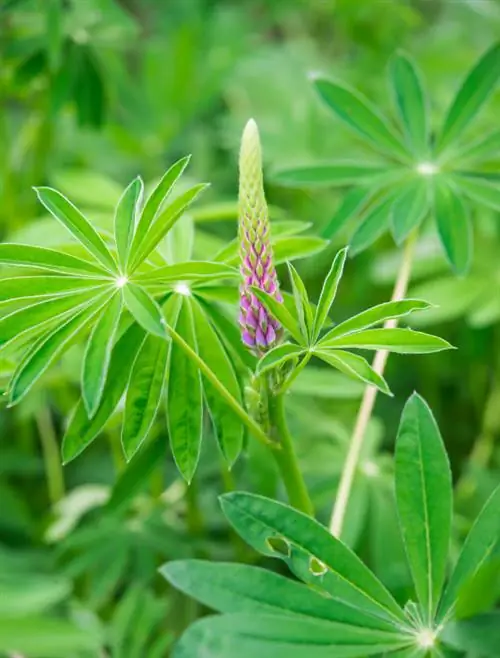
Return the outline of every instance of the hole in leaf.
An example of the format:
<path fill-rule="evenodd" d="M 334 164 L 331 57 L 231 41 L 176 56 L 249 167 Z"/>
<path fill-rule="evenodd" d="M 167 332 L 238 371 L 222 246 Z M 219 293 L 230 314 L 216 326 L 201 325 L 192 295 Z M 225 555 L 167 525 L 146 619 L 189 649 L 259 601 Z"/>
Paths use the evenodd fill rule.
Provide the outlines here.
<path fill-rule="evenodd" d="M 269 537 L 266 541 L 267 544 L 272 551 L 281 555 L 285 557 L 289 558 L 291 554 L 290 544 L 285 539 L 278 537 Z"/>
<path fill-rule="evenodd" d="M 315 557 L 311 557 L 309 563 L 309 569 L 312 575 L 316 576 L 320 576 L 324 575 L 327 571 L 327 566 L 322 562 Z"/>

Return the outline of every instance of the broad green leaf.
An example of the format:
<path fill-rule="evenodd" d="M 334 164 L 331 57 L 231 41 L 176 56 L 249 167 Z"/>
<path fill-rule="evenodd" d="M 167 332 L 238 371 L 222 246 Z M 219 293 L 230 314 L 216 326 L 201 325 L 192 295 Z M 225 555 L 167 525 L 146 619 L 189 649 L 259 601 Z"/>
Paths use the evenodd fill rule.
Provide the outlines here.
<path fill-rule="evenodd" d="M 471 529 L 466 539 L 439 606 L 438 617 L 439 623 L 449 614 L 456 602 L 464 585 L 475 575 L 500 543 L 500 487 L 497 487 L 484 506 Z"/>
<path fill-rule="evenodd" d="M 67 350 L 80 336 L 87 327 L 102 306 L 102 297 L 77 313 L 63 324 L 37 340 L 18 366 L 9 385 L 9 401 L 11 405 L 18 403 L 29 391 L 51 364 Z"/>
<path fill-rule="evenodd" d="M 298 343 L 303 343 L 303 339 L 298 321 L 292 315 L 283 302 L 278 302 L 274 297 L 252 285 L 251 289 L 252 293 L 264 304 L 272 316 L 282 324 L 282 325 Z"/>
<path fill-rule="evenodd" d="M 164 437 L 160 435 L 143 447 L 139 453 L 120 475 L 113 487 L 106 509 L 113 513 L 123 508 L 143 489 L 148 487 L 150 482 L 149 477 L 154 470 L 164 462 L 167 448 Z M 149 337 L 150 339 L 159 340 L 157 337 Z"/>
<path fill-rule="evenodd" d="M 257 658 L 319 658 L 360 658 L 389 651 L 408 644 L 412 640 L 409 636 L 313 619 L 297 615 L 289 616 L 278 614 L 237 613 L 207 618 L 200 620 L 190 627 L 176 648 L 174 658 L 190 658 L 203 655 L 203 658 Z"/>
<path fill-rule="evenodd" d="M 333 261 L 330 269 L 324 281 L 315 315 L 312 336 L 313 341 L 317 339 L 321 330 L 324 325 L 336 296 L 338 286 L 342 277 L 345 263 L 347 257 L 348 249 L 347 247 L 337 253 Z"/>
<path fill-rule="evenodd" d="M 191 305 L 199 356 L 216 375 L 219 380 L 237 401 L 242 405 L 242 398 L 241 389 L 232 363 L 209 319 L 198 302 L 192 301 Z M 207 379 L 203 377 L 203 388 L 215 431 L 216 437 L 222 452 L 229 465 L 232 466 L 242 450 L 244 429 L 240 418 L 234 414 L 231 408 Z"/>
<path fill-rule="evenodd" d="M 393 204 L 391 214 L 391 227 L 394 238 L 397 245 L 401 245 L 413 229 L 417 228 L 421 223 L 427 213 L 429 206 L 429 190 L 426 181 L 417 180 L 412 182 L 398 194 Z"/>
<path fill-rule="evenodd" d="M 427 132 L 427 111 L 425 94 L 420 72 L 413 61 L 406 54 L 398 53 L 392 59 L 390 66 L 390 73 L 397 106 L 408 142 L 412 151 L 418 156 L 426 156 L 428 151 Z"/>
<path fill-rule="evenodd" d="M 383 235 L 389 226 L 391 215 L 391 209 L 394 198 L 394 194 L 390 194 L 385 196 L 368 209 L 362 218 L 360 223 L 350 240 L 350 248 L 352 257 L 373 244 L 379 238 Z"/>
<path fill-rule="evenodd" d="M 34 617 L 30 616 L 17 618 L 0 618 L 0 652 L 12 655 L 21 653 L 32 658 L 65 658 L 78 652 L 86 651 L 95 652 L 99 650 L 100 640 L 87 628 L 81 628 L 70 622 L 59 618 L 51 617 Z"/>
<path fill-rule="evenodd" d="M 196 469 L 200 453 L 202 433 L 202 389 L 200 373 L 197 367 L 181 348 L 177 342 L 171 341 L 167 397 L 167 422 L 173 456 L 181 475 L 190 483 Z M 195 331 L 191 309 L 187 301 L 183 298 L 175 329 L 189 345 L 197 352 Z"/>
<path fill-rule="evenodd" d="M 116 266 L 113 258 L 106 245 L 100 236 L 90 223 L 74 205 L 65 197 L 57 191 L 48 187 L 37 187 L 35 190 L 40 201 L 51 214 L 66 227 L 83 246 L 107 269 L 113 272 L 116 272 Z"/>
<path fill-rule="evenodd" d="M 278 367 L 285 363 L 288 360 L 300 357 L 304 352 L 303 348 L 297 345 L 289 343 L 283 343 L 273 348 L 264 355 L 257 364 L 257 373 L 262 374 L 267 371 Z"/>
<path fill-rule="evenodd" d="M 455 190 L 444 182 L 436 181 L 435 188 L 435 213 L 439 236 L 448 260 L 457 274 L 465 274 L 469 268 L 472 252 L 473 235 L 469 216 L 462 200 Z"/>
<path fill-rule="evenodd" d="M 454 179 L 464 193 L 474 201 L 480 204 L 484 204 L 492 208 L 497 211 L 500 211 L 500 186 L 477 178 L 474 179 L 466 176 L 458 176 Z"/>
<path fill-rule="evenodd" d="M 359 94 L 324 78 L 316 78 L 314 85 L 323 101 L 334 111 L 336 115 L 354 130 L 365 138 L 378 148 L 394 156 L 406 160 L 408 155 L 398 136 L 394 133 L 387 123 L 368 102 Z"/>
<path fill-rule="evenodd" d="M 428 309 L 431 305 L 427 302 L 417 299 L 405 299 L 386 302 L 368 309 L 338 324 L 326 334 L 321 340 L 319 344 L 320 346 L 327 342 L 331 339 L 362 330 L 378 324 L 381 324 L 388 320 L 403 317 L 413 312 Z"/>
<path fill-rule="evenodd" d="M 168 342 L 163 338 L 149 334 L 140 349 L 133 366 L 127 392 L 121 438 L 123 449 L 128 461 L 132 458 L 139 448 L 151 429 L 159 408 L 166 376 L 168 351 Z"/>
<path fill-rule="evenodd" d="M 318 345 L 321 349 L 327 348 L 336 349 L 352 348 L 372 350 L 386 349 L 391 352 L 405 354 L 420 354 L 436 352 L 453 348 L 447 341 L 439 337 L 405 328 L 381 328 L 363 330 L 358 332 L 322 340 Z"/>
<path fill-rule="evenodd" d="M 396 498 L 403 538 L 416 592 L 426 623 L 431 623 L 437 608 L 445 577 L 450 539 L 452 511 L 452 490 L 451 473 L 447 454 L 435 420 L 430 409 L 420 396 L 413 394 L 409 399 L 403 411 L 396 441 L 395 459 L 396 465 Z"/>
<path fill-rule="evenodd" d="M 136 228 L 130 255 L 134 262 L 136 255 L 136 251 L 143 244 L 150 229 L 154 222 L 158 220 L 162 206 L 170 194 L 175 184 L 182 175 L 190 160 L 191 156 L 187 156 L 180 159 L 169 168 L 162 178 L 145 203 L 139 219 Z"/>
<path fill-rule="evenodd" d="M 354 184 L 358 184 L 369 183 L 372 178 L 387 173 L 387 166 L 369 165 L 345 161 L 347 162 L 336 162 L 298 167 L 277 172 L 273 177 L 273 181 L 278 184 L 296 187 L 325 186 L 344 186 Z"/>
<path fill-rule="evenodd" d="M 297 317 L 298 317 L 302 335 L 306 341 L 310 340 L 313 323 L 313 315 L 308 296 L 305 286 L 300 276 L 297 271 L 291 263 L 287 263 L 288 267 Z"/>
<path fill-rule="evenodd" d="M 5 263 L 14 266 L 24 266 L 59 272 L 67 272 L 71 274 L 84 275 L 98 277 L 108 276 L 110 274 L 106 270 L 90 262 L 70 255 L 63 252 L 41 247 L 18 244 L 4 243 L 0 245 L 0 263 Z"/>
<path fill-rule="evenodd" d="M 206 281 L 229 278 L 235 278 L 240 276 L 239 272 L 236 268 L 223 263 L 202 261 L 190 261 L 192 262 L 178 263 L 158 268 L 139 274 L 134 277 L 134 281 L 144 283 L 169 282 L 198 281 L 196 280 Z"/>
<path fill-rule="evenodd" d="M 99 297 L 107 289 L 101 287 L 90 291 L 78 292 L 71 296 L 60 297 L 53 299 L 47 299 L 29 304 L 15 311 L 6 315 L 0 319 L 0 345 L 28 329 L 40 325 L 49 320 L 65 314 L 72 309 L 76 311 L 82 306 L 88 305 L 95 298 Z"/>
<path fill-rule="evenodd" d="M 130 252 L 130 272 L 133 272 L 150 255 L 174 224 L 207 186 L 206 184 L 197 184 L 180 195 L 169 205 L 163 210 L 151 225 L 144 236 L 140 238 L 139 227 L 135 235 Z"/>
<path fill-rule="evenodd" d="M 124 303 L 137 322 L 145 329 L 149 332 L 165 339 L 167 336 L 165 322 L 160 308 L 153 298 L 140 286 L 129 282 L 122 289 Z"/>
<path fill-rule="evenodd" d="M 54 297 L 67 295 L 109 284 L 108 280 L 66 276 L 54 276 L 40 275 L 38 276 L 20 276 L 0 279 L 0 302 L 32 298 Z"/>
<path fill-rule="evenodd" d="M 332 218 L 321 231 L 321 236 L 328 239 L 332 239 L 344 226 L 364 205 L 374 192 L 370 189 L 359 187 L 350 190 L 345 194 L 341 203 Z"/>
<path fill-rule="evenodd" d="M 94 325 L 87 344 L 84 356 L 82 370 L 82 397 L 90 417 L 94 414 L 100 403 L 108 371 L 111 354 L 122 310 L 122 297 L 118 290 L 109 301 Z"/>
<path fill-rule="evenodd" d="M 120 198 L 115 211 L 114 222 L 114 232 L 118 258 L 122 271 L 125 270 L 129 252 L 133 237 L 136 218 L 141 202 L 144 190 L 143 180 L 138 176 L 127 187 Z"/>
<path fill-rule="evenodd" d="M 442 632 L 442 638 L 445 643 L 462 652 L 467 652 L 467 655 L 476 658 L 497 658 L 500 644 L 500 615 L 499 611 L 494 611 L 463 620 L 452 622 L 446 625 Z"/>
<path fill-rule="evenodd" d="M 137 354 L 145 336 L 144 330 L 137 324 L 133 324 L 120 338 L 113 348 L 106 382 L 99 407 L 93 417 L 89 419 L 83 400 L 79 401 L 73 413 L 63 439 L 62 454 L 64 463 L 68 463 L 82 452 L 97 436 L 115 410 L 123 395 L 129 382 L 131 370 Z"/>
<path fill-rule="evenodd" d="M 319 358 L 343 373 L 366 384 L 375 386 L 385 394 L 391 395 L 390 390 L 384 378 L 375 371 L 364 358 L 356 354 L 340 350 L 317 349 L 313 354 Z"/>
<path fill-rule="evenodd" d="M 497 43 L 484 54 L 468 75 L 461 86 L 446 116 L 441 134 L 438 140 L 438 147 L 442 149 L 461 136 L 468 125 L 484 104 L 494 89 L 500 75 L 500 43 Z"/>
<path fill-rule="evenodd" d="M 380 619 L 398 624 L 403 618 L 403 613 L 390 594 L 372 573 L 350 549 L 330 534 L 328 530 L 313 519 L 281 503 L 248 493 L 237 492 L 223 495 L 221 501 L 223 512 L 235 529 L 254 549 L 267 556 L 283 559 L 299 578 L 316 589 L 324 591 L 333 599 L 352 606 Z"/>

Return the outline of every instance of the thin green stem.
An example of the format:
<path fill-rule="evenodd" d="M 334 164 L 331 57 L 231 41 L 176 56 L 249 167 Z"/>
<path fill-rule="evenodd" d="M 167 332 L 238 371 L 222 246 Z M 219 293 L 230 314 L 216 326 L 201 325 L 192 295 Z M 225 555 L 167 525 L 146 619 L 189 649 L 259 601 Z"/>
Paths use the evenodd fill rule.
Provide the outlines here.
<path fill-rule="evenodd" d="M 282 450 L 273 450 L 278 467 L 286 489 L 290 504 L 306 514 L 314 516 L 314 509 L 301 471 L 299 466 L 292 439 L 288 429 L 284 402 L 285 398 L 282 393 L 274 397 L 270 397 L 269 408 L 271 427 Z"/>
<path fill-rule="evenodd" d="M 203 374 L 218 391 L 237 415 L 247 427 L 254 437 L 269 447 L 272 443 L 263 430 L 255 420 L 251 418 L 239 403 L 220 381 L 215 374 L 190 346 L 172 327 L 168 326 L 167 330 L 172 338 L 196 364 Z"/>
<path fill-rule="evenodd" d="M 301 361 L 290 375 L 281 388 L 281 393 L 283 393 L 289 389 L 291 385 L 295 380 L 302 370 L 303 370 L 310 360 L 312 356 L 312 352 L 307 352 Z"/>
<path fill-rule="evenodd" d="M 340 537 L 356 471 L 358 465 L 367 427 L 373 411 L 378 389 L 372 386 L 365 388 L 347 455 L 342 472 L 336 499 L 330 522 L 330 531 L 335 537 Z M 405 297 L 409 282 L 417 235 L 415 231 L 408 238 L 405 247 L 402 260 L 395 284 L 391 300 L 395 301 Z M 385 350 L 380 350 L 375 355 L 373 363 L 374 370 L 379 374 L 383 374 L 389 352 Z M 397 326 L 397 319 L 387 320 L 384 326 L 386 328 L 393 328 Z"/>
<path fill-rule="evenodd" d="M 36 414 L 35 418 L 41 443 L 45 467 L 49 497 L 52 504 L 56 503 L 64 497 L 65 493 L 65 489 L 64 478 L 58 443 L 49 408 L 44 405 Z"/>

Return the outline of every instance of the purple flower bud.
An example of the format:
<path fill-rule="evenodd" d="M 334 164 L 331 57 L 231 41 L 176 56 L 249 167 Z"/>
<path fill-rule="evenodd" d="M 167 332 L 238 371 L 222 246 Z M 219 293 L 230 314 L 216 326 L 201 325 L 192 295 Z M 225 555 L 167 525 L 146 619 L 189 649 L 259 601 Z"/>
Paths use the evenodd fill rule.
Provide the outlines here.
<path fill-rule="evenodd" d="M 242 139 L 239 164 L 240 168 L 239 195 L 239 228 L 242 283 L 240 287 L 240 322 L 243 342 L 257 354 L 261 354 L 273 347 L 281 340 L 283 333 L 281 325 L 251 291 L 250 287 L 254 286 L 273 296 L 277 301 L 282 302 L 282 298 L 272 256 L 272 250 L 269 238 L 269 224 L 268 211 L 263 188 L 261 146 L 256 122 L 250 119 L 245 128 Z"/>

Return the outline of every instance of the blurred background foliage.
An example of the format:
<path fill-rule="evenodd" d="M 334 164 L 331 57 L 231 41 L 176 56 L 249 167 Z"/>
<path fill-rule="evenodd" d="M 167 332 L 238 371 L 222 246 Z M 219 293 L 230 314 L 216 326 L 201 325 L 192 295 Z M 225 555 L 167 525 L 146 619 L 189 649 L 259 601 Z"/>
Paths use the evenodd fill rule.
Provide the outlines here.
<path fill-rule="evenodd" d="M 268 171 L 325 158 L 364 157 L 352 135 L 323 108 L 307 79 L 313 71 L 331 75 L 360 90 L 385 110 L 390 106 L 385 69 L 392 53 L 401 48 L 413 56 L 425 74 L 431 98 L 431 116 L 441 116 L 467 70 L 500 32 L 500 3 L 496 0 L 239 0 L 6 0 L 0 3 L 0 238 L 57 248 L 69 240 L 37 205 L 32 185 L 53 185 L 73 199 L 103 230 L 111 225 L 113 207 L 124 185 L 139 173 L 152 184 L 177 157 L 194 153 L 189 175 L 195 182 L 209 180 L 213 187 L 192 213 L 197 227 L 195 253 L 209 258 L 236 235 L 237 144 L 243 124 L 252 115 L 260 126 Z M 135 460 L 127 466 L 120 452 L 117 414 L 106 429 L 105 436 L 68 467 L 60 467 L 59 444 L 66 418 L 78 398 L 79 347 L 74 347 L 16 409 L 0 408 L 0 655 L 14 645 L 25 656 L 110 656 L 120 658 L 167 656 L 174 637 L 204 610 L 168 587 L 157 574 L 159 564 L 178 557 L 258 560 L 228 529 L 218 509 L 217 494 L 235 487 L 277 497 L 284 496 L 268 454 L 251 440 L 231 474 L 222 468 L 214 440 L 205 441 L 201 467 L 189 489 L 174 468 L 162 419 Z M 457 545 L 500 475 L 500 385 L 500 219 L 498 211 L 481 209 L 474 224 L 476 250 L 472 271 L 462 279 L 451 274 L 432 234 L 421 236 L 409 294 L 440 305 L 415 320 L 460 348 L 428 357 L 391 357 L 386 376 L 396 397 L 379 399 L 347 515 L 345 538 L 403 601 L 409 586 L 393 505 L 391 451 L 403 402 L 414 388 L 423 394 L 435 412 L 449 452 L 456 483 Z M 362 390 L 315 364 L 297 381 L 290 396 L 289 413 L 300 456 L 321 520 L 327 520 Z M 389 298 L 400 255 L 388 235 L 350 262 L 333 315 L 340 319 Z M 329 223 L 345 190 L 298 191 L 277 187 L 269 179 L 268 194 L 275 218 L 308 222 L 316 236 Z M 353 227 L 347 225 L 322 253 L 297 265 L 316 298 L 334 252 L 348 241 Z M 490 606 L 499 597 L 498 561 L 471 584 L 462 615 Z M 495 94 L 475 125 L 478 137 L 499 126 L 500 94 Z M 0 385 L 13 367 L 0 358 Z M 490 598 L 482 596 L 481 582 L 490 582 Z"/>

